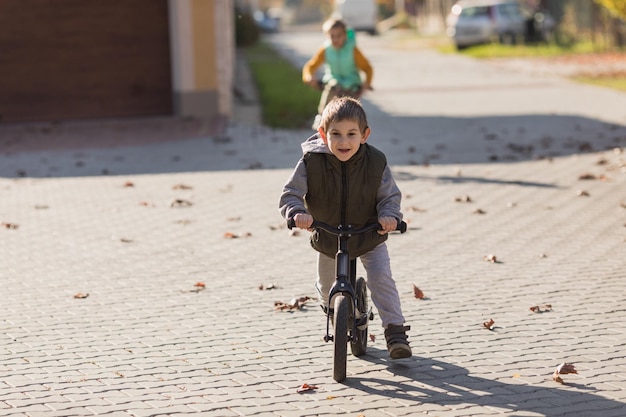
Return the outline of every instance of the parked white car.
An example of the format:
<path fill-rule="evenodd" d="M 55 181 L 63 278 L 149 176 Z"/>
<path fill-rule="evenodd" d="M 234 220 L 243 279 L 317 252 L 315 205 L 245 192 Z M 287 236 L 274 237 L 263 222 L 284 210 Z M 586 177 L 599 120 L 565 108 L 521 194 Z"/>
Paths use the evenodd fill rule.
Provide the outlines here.
<path fill-rule="evenodd" d="M 462 49 L 468 46 L 496 41 L 501 43 L 512 44 L 523 41 L 529 25 L 533 23 L 533 13 L 522 5 L 516 0 L 461 0 L 452 6 L 450 14 L 446 17 L 447 34 L 454 42 L 458 49 Z"/>
<path fill-rule="evenodd" d="M 372 35 L 377 34 L 378 12 L 378 6 L 376 0 L 335 0 L 335 15 L 341 16 L 346 21 L 347 25 L 356 31 L 365 31 Z"/>

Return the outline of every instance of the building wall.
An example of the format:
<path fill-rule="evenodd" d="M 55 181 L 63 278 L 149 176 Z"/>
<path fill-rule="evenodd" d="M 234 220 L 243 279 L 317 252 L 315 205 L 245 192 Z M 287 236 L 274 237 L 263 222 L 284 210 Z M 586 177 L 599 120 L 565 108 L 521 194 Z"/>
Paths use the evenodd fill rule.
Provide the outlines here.
<path fill-rule="evenodd" d="M 232 2 L 228 0 L 169 0 L 170 14 L 170 32 L 173 70 L 174 110 L 176 114 L 203 118 L 226 117 L 232 116 L 232 87 L 235 64 L 234 58 L 235 52 Z"/>

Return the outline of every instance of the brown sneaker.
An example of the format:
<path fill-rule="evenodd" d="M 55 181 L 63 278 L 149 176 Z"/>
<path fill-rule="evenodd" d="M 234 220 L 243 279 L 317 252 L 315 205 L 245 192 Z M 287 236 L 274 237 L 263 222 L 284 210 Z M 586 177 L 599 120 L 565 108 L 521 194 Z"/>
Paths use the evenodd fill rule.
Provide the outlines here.
<path fill-rule="evenodd" d="M 389 325 L 387 329 L 385 329 L 385 336 L 389 353 L 392 359 L 398 359 L 407 358 L 412 356 L 412 351 L 407 340 L 408 338 L 406 331 L 410 330 L 410 326 L 396 325 Z"/>

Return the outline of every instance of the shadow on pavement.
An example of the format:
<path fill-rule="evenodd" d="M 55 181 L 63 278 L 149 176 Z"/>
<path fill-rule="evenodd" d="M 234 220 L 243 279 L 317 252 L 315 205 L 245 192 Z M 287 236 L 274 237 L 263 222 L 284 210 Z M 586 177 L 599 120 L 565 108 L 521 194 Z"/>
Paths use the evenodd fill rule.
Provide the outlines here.
<path fill-rule="evenodd" d="M 311 129 L 289 130 L 239 124 L 225 124 L 222 129 L 214 124 L 194 120 L 171 118 L 156 118 L 119 121 L 0 126 L 0 177 L 19 178 L 74 177 L 263 169 L 292 169 L 301 155 L 300 144 L 312 133 Z M 372 131 L 369 142 L 386 153 L 389 163 L 395 166 L 454 164 L 512 163 L 599 151 L 626 146 L 626 127 L 578 116 L 554 115 L 531 115 L 476 117 L 409 117 L 388 115 L 369 103 L 365 103 Z M 484 182 L 492 179 L 440 177 L 436 181 L 456 182 L 461 181 Z M 549 183 L 535 183 L 520 179 L 505 182 L 522 186 L 551 187 Z"/>
<path fill-rule="evenodd" d="M 510 384 L 500 381 L 469 375 L 468 370 L 460 366 L 427 358 L 415 357 L 411 359 L 393 362 L 383 359 L 388 354 L 384 351 L 369 348 L 370 353 L 359 358 L 380 365 L 388 365 L 388 370 L 394 374 L 411 380 L 411 382 L 396 382 L 374 378 L 367 378 L 351 375 L 343 384 L 370 394 L 424 404 L 430 403 L 445 407 L 453 407 L 470 404 L 482 407 L 493 407 L 507 411 L 507 416 L 515 416 L 514 412 L 540 414 L 546 417 L 570 415 L 590 415 L 589 412 L 602 410 L 602 415 L 610 416 L 617 415 L 626 408 L 626 404 L 593 394 L 595 388 L 573 383 L 566 383 L 569 389 L 558 388 L 547 374 L 546 381 L 556 387 L 550 387 L 520 383 Z"/>

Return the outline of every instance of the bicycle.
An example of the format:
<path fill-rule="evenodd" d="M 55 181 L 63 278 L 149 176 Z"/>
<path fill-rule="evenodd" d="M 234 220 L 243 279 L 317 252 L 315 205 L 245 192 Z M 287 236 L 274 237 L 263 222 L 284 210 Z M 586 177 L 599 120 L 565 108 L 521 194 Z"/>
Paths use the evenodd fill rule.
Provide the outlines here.
<path fill-rule="evenodd" d="M 317 80 L 314 85 L 316 90 L 321 91 L 320 100 L 318 106 L 318 113 L 315 118 L 311 128 L 316 131 L 321 121 L 321 114 L 328 103 L 333 99 L 337 97 L 348 96 L 359 100 L 363 94 L 363 90 L 361 86 L 359 86 L 353 89 L 345 88 L 338 84 L 336 80 L 333 80 L 325 83 L 321 80 Z M 369 90 L 371 91 L 374 89 L 369 86 Z"/>
<path fill-rule="evenodd" d="M 334 341 L 333 360 L 333 379 L 338 382 L 345 380 L 347 371 L 347 346 L 350 342 L 351 353 L 356 357 L 364 355 L 367 349 L 368 324 L 374 317 L 372 309 L 368 307 L 368 296 L 366 284 L 364 277 L 356 278 L 357 259 L 351 259 L 348 250 L 348 241 L 352 236 L 382 229 L 381 225 L 377 223 L 355 229 L 350 226 L 344 226 L 334 227 L 322 222 L 313 221 L 310 229 L 321 229 L 337 236 L 338 240 L 338 249 L 335 256 L 336 264 L 336 280 L 330 290 L 328 300 L 335 307 L 327 312 L 326 334 L 323 338 L 325 342 Z M 407 229 L 407 224 L 401 220 L 395 230 L 405 233 Z M 288 229 L 295 227 L 295 219 L 288 219 Z M 331 322 L 333 330 L 331 335 Z"/>

